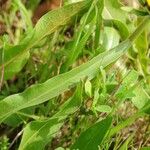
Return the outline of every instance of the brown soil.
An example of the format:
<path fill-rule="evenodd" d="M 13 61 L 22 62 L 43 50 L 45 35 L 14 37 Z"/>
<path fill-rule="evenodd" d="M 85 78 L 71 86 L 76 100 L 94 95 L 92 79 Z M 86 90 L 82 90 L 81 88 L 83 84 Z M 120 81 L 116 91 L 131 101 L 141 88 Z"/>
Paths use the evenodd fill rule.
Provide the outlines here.
<path fill-rule="evenodd" d="M 60 7 L 61 3 L 61 0 L 52 0 L 50 1 L 45 1 L 40 4 L 34 12 L 34 14 L 32 19 L 34 24 L 38 21 L 40 17 L 47 13 L 49 11 L 57 8 Z"/>

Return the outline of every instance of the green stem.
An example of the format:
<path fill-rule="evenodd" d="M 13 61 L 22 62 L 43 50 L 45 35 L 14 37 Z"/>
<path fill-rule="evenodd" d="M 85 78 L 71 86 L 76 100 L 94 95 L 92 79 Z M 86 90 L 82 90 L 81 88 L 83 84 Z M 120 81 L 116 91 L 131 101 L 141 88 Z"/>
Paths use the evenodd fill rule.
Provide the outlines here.
<path fill-rule="evenodd" d="M 135 31 L 133 32 L 129 38 L 129 40 L 133 43 L 136 39 L 143 31 L 144 28 L 148 25 L 150 20 L 150 16 L 146 16 L 145 18 Z"/>
<path fill-rule="evenodd" d="M 108 136 L 110 137 L 114 135 L 127 126 L 128 126 L 134 123 L 136 119 L 146 114 L 142 112 L 139 112 L 135 114 L 127 119 L 121 123 L 119 124 L 115 127 L 111 129 Z"/>

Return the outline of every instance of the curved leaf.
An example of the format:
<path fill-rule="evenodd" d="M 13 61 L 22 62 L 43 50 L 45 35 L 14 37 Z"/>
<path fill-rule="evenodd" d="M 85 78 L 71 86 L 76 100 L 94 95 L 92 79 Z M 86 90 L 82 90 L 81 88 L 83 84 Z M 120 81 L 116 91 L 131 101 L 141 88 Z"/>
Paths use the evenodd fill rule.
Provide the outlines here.
<path fill-rule="evenodd" d="M 108 19 L 110 20 L 105 20 L 104 23 L 106 26 L 113 27 L 119 32 L 120 36 L 122 39 L 123 40 L 127 39 L 127 38 L 129 35 L 129 31 L 126 25 L 122 22 L 118 20 L 112 19 Z"/>
<path fill-rule="evenodd" d="M 4 60 L 3 65 L 5 69 L 4 70 L 4 79 L 6 80 L 10 78 L 22 69 L 26 62 L 29 56 L 29 49 L 36 45 L 42 39 L 48 35 L 52 33 L 61 26 L 62 26 L 68 23 L 72 18 L 72 17 L 81 12 L 85 11 L 85 9 L 87 9 L 90 3 L 90 1 L 84 1 L 82 2 L 74 3 L 63 7 L 56 10 L 51 11 L 44 15 L 38 22 L 35 27 L 26 37 L 20 44 L 21 45 L 14 46 L 10 48 L 7 48 L 4 52 Z M 0 64 L 0 71 L 2 68 L 2 64 Z M 1 78 L 1 74 L 0 72 L 0 76 Z"/>

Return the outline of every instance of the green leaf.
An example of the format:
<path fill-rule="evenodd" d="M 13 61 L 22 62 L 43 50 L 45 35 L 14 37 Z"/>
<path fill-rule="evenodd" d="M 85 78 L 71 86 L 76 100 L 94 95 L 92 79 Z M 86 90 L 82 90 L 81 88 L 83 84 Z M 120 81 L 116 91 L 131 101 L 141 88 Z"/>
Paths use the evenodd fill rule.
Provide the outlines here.
<path fill-rule="evenodd" d="M 99 11 L 101 11 L 102 13 L 103 8 L 103 0 L 97 1 L 98 0 L 94 1 L 93 1 L 90 8 L 89 9 L 89 10 L 85 16 L 84 18 L 83 16 L 83 21 L 81 20 L 82 21 L 78 33 L 77 31 L 77 35 L 75 37 L 74 43 L 73 43 L 70 51 L 69 56 L 66 61 L 63 65 L 61 69 L 61 72 L 66 72 L 68 69 L 74 62 L 76 60 L 83 49 L 89 37 L 93 32 L 93 30 L 95 26 L 95 20 L 96 16 L 94 14 L 93 18 L 90 18 L 94 11 L 95 9 L 95 5 L 98 5 Z M 89 17 L 90 19 L 89 24 L 88 23 Z M 86 25 L 89 25 L 88 29 L 86 26 Z M 101 13 L 99 14 L 100 16 L 101 14 Z M 83 30 L 85 30 L 86 28 L 86 31 Z"/>
<path fill-rule="evenodd" d="M 28 9 L 35 10 L 39 4 L 40 2 L 40 0 L 32 0 L 25 2 L 28 4 L 26 4 Z"/>
<path fill-rule="evenodd" d="M 149 96 L 141 85 L 137 86 L 134 92 L 135 96 L 135 97 L 132 98 L 132 103 L 139 109 L 140 109 L 145 106 L 145 105 L 149 100 L 150 102 L 150 96 Z"/>
<path fill-rule="evenodd" d="M 125 74 L 123 78 L 124 78 L 122 82 L 123 85 L 127 86 L 135 84 L 137 82 L 139 75 L 140 74 L 136 71 L 134 70 L 129 71 L 127 74 Z"/>
<path fill-rule="evenodd" d="M 101 39 L 103 44 L 102 44 L 106 50 L 111 50 L 109 49 L 113 48 L 119 44 L 120 37 L 119 36 L 119 35 L 115 29 L 110 27 L 106 27 L 105 26 L 104 31 L 101 38 L 103 39 Z"/>
<path fill-rule="evenodd" d="M 123 40 L 127 39 L 129 35 L 129 31 L 128 28 L 125 23 L 122 22 L 118 20 L 114 19 L 110 19 L 108 20 L 104 20 L 104 25 L 106 26 L 115 28 L 118 32 L 122 40 Z"/>
<path fill-rule="evenodd" d="M 83 2 L 74 3 L 63 7 L 49 12 L 42 17 L 40 19 L 37 23 L 35 27 L 35 33 L 31 43 L 36 41 L 36 43 L 42 39 L 46 36 L 50 34 L 60 27 L 66 24 L 71 20 L 73 16 L 77 15 L 77 14 L 85 11 L 89 6 L 91 2 L 89 1 L 81 1 Z"/>
<path fill-rule="evenodd" d="M 111 125 L 112 120 L 111 116 L 110 118 L 107 118 L 95 124 L 82 133 L 81 134 L 75 143 L 71 148 L 71 150 L 96 150 L 100 149 L 98 147 L 102 142 Z"/>
<path fill-rule="evenodd" d="M 147 114 L 150 114 L 150 102 L 149 101 L 143 106 L 145 107 L 143 107 L 138 111 L 143 112 Z"/>
<path fill-rule="evenodd" d="M 81 105 L 82 101 L 82 86 L 78 86 L 78 87 L 74 95 L 61 106 L 59 111 L 53 116 L 49 119 L 42 121 L 33 121 L 31 122 L 25 127 L 23 135 L 20 146 L 19 145 L 19 150 L 35 150 L 33 149 L 40 150 L 44 150 L 46 144 L 51 141 L 51 140 L 59 130 L 67 116 L 73 113 L 78 110 Z"/>
<path fill-rule="evenodd" d="M 26 122 L 26 119 L 29 117 L 20 115 L 20 113 L 27 114 L 29 116 L 33 114 L 34 110 L 33 108 L 26 108 L 25 110 L 21 110 L 19 113 L 13 114 L 7 118 L 4 122 L 4 124 L 8 124 L 7 125 L 15 128 L 16 127 L 23 122 Z"/>
<path fill-rule="evenodd" d="M 59 147 L 54 150 L 66 150 L 64 148 L 60 147 Z"/>
<path fill-rule="evenodd" d="M 28 46 L 22 45 L 16 45 L 18 46 L 8 47 L 7 49 L 7 46 L 4 50 L 4 59 L 3 63 L 4 67 L 4 79 L 6 80 L 12 77 L 15 73 L 20 71 L 26 63 L 29 57 L 30 56 L 29 51 L 27 51 L 22 53 L 20 52 Z M 2 65 L 0 63 L 0 70 L 2 69 Z M 1 71 L 0 73 L 0 78 L 1 76 Z"/>
<path fill-rule="evenodd" d="M 132 125 L 136 120 L 137 119 L 140 117 L 144 116 L 146 111 L 149 111 L 150 109 L 150 104 L 149 103 L 139 111 L 125 120 L 126 121 L 119 122 L 119 124 L 118 124 L 110 130 L 108 137 L 114 136 L 116 134 L 121 130 L 126 127 Z"/>
<path fill-rule="evenodd" d="M 139 150 L 149 150 L 150 148 L 150 147 L 144 147 Z"/>
<path fill-rule="evenodd" d="M 106 105 L 98 105 L 100 106 L 96 106 L 95 109 L 99 112 L 103 112 L 110 113 L 112 109 L 110 106 Z"/>
<path fill-rule="evenodd" d="M 127 40 L 121 43 L 116 47 L 113 49 L 109 51 L 107 51 L 98 55 L 91 60 L 84 64 L 66 73 L 58 75 L 48 80 L 44 83 L 31 86 L 22 93 L 12 95 L 0 101 L 0 115 L 1 113 L 0 119 L 0 123 L 2 122 L 8 117 L 14 113 L 25 108 L 36 105 L 40 104 L 62 93 L 72 86 L 76 86 L 74 85 L 87 76 L 89 80 L 95 77 L 95 75 L 99 72 L 99 68 L 100 66 L 105 67 L 109 65 L 115 61 L 119 58 L 131 47 L 132 43 L 139 35 L 143 30 L 144 26 L 145 28 L 149 22 L 149 17 L 146 17 L 139 27 L 136 30 L 129 38 L 131 40 Z"/>
<path fill-rule="evenodd" d="M 137 83 L 139 74 L 135 70 L 131 70 L 130 72 L 126 74 L 122 82 L 122 84 L 120 88 L 118 90 L 115 95 L 116 95 L 116 97 L 122 100 L 129 98 L 131 98 L 135 96 L 134 94 L 135 84 Z"/>
<path fill-rule="evenodd" d="M 122 10 L 121 11 L 121 7 L 122 5 L 117 1 L 119 0 L 105 0 L 105 4 L 103 5 L 105 5 L 103 13 L 103 17 L 106 19 L 115 19 L 125 23 L 126 17 L 126 12 Z"/>
<path fill-rule="evenodd" d="M 148 62 L 149 60 L 149 56 L 147 55 L 149 50 L 149 46 L 147 45 L 149 45 L 148 40 L 148 33 L 145 29 L 144 32 L 137 38 L 136 43 L 136 48 L 138 52 L 138 59 L 139 63 L 138 68 L 139 66 L 139 71 L 144 75 L 146 76 L 149 75 L 149 62 Z M 141 21 L 139 18 L 139 22 Z"/>
<path fill-rule="evenodd" d="M 74 3 L 63 7 L 56 10 L 51 11 L 46 14 L 39 20 L 34 29 L 30 32 L 28 34 L 23 41 L 20 42 L 20 44 L 15 46 L 4 49 L 4 60 L 3 64 L 5 69 L 4 72 L 4 79 L 6 80 L 10 78 L 14 75 L 21 70 L 26 63 L 29 57 L 29 50 L 34 46 L 38 44 L 40 40 L 44 39 L 43 38 L 57 30 L 58 28 L 68 23 L 72 18 L 73 17 L 79 13 L 85 11 L 89 6 L 90 2 L 84 1 L 82 2 Z M 0 64 L 0 71 L 2 68 L 2 64 Z M 1 78 L 1 74 L 0 72 L 0 76 Z"/>
<path fill-rule="evenodd" d="M 119 149 L 120 150 L 128 150 L 128 146 L 132 139 L 133 139 L 133 135 L 131 135 L 131 136 L 127 138 L 127 140 L 123 143 Z"/>
<path fill-rule="evenodd" d="M 22 93 L 17 94 L 7 97 L 4 99 L 0 101 L 0 115 L 1 113 L 0 120 L 1 123 L 4 120 L 9 116 L 14 113 L 22 109 L 42 103 L 58 95 L 67 90 L 71 86 L 73 86 L 82 79 L 83 79 L 88 76 L 88 79 L 92 79 L 99 71 L 99 67 L 101 66 L 105 67 L 115 61 L 126 52 L 131 45 L 131 41 L 126 40 L 126 41 L 118 45 L 118 46 L 111 50 L 100 54 L 88 62 L 68 72 L 54 77 L 48 80 L 44 83 L 31 86 Z"/>
<path fill-rule="evenodd" d="M 90 81 L 88 79 L 85 83 L 85 93 L 90 97 L 92 97 L 92 85 Z"/>
<path fill-rule="evenodd" d="M 104 0 L 98 1 L 98 5 L 97 3 L 95 10 L 96 12 L 95 16 L 96 14 L 96 23 L 95 38 L 94 49 L 97 49 L 99 45 L 100 38 L 102 25 L 103 25 L 102 13 L 104 8 Z"/>
<path fill-rule="evenodd" d="M 27 10 L 23 4 L 20 0 L 13 0 L 13 3 L 17 5 L 18 9 L 20 9 L 22 15 L 28 27 L 29 26 L 31 29 L 32 27 L 32 20 L 29 18 L 31 18 Z"/>
<path fill-rule="evenodd" d="M 59 118 L 51 118 L 51 119 L 44 121 L 34 121 L 30 123 L 25 127 L 24 132 L 21 143 L 19 147 L 19 150 L 36 150 L 34 149 L 40 150 L 44 150 L 44 146 L 50 141 L 51 141 L 52 137 L 54 137 L 57 131 L 59 130 L 63 123 L 60 120 L 59 122 Z"/>

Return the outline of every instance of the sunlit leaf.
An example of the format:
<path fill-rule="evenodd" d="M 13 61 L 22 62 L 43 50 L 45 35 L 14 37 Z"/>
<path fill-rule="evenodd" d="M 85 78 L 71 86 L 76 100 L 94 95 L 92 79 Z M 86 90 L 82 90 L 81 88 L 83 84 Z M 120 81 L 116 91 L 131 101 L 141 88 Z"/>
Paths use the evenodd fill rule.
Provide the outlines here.
<path fill-rule="evenodd" d="M 74 95 L 69 99 L 61 106 L 59 111 L 53 116 L 49 119 L 42 121 L 33 121 L 31 122 L 25 127 L 24 132 L 21 143 L 19 147 L 19 150 L 44 150 L 44 148 L 48 142 L 52 141 L 51 140 L 56 134 L 59 130 L 61 126 L 62 126 L 64 121 L 68 115 L 73 113 L 78 110 L 81 105 L 82 101 L 82 87 L 80 86 L 79 85 Z"/>

